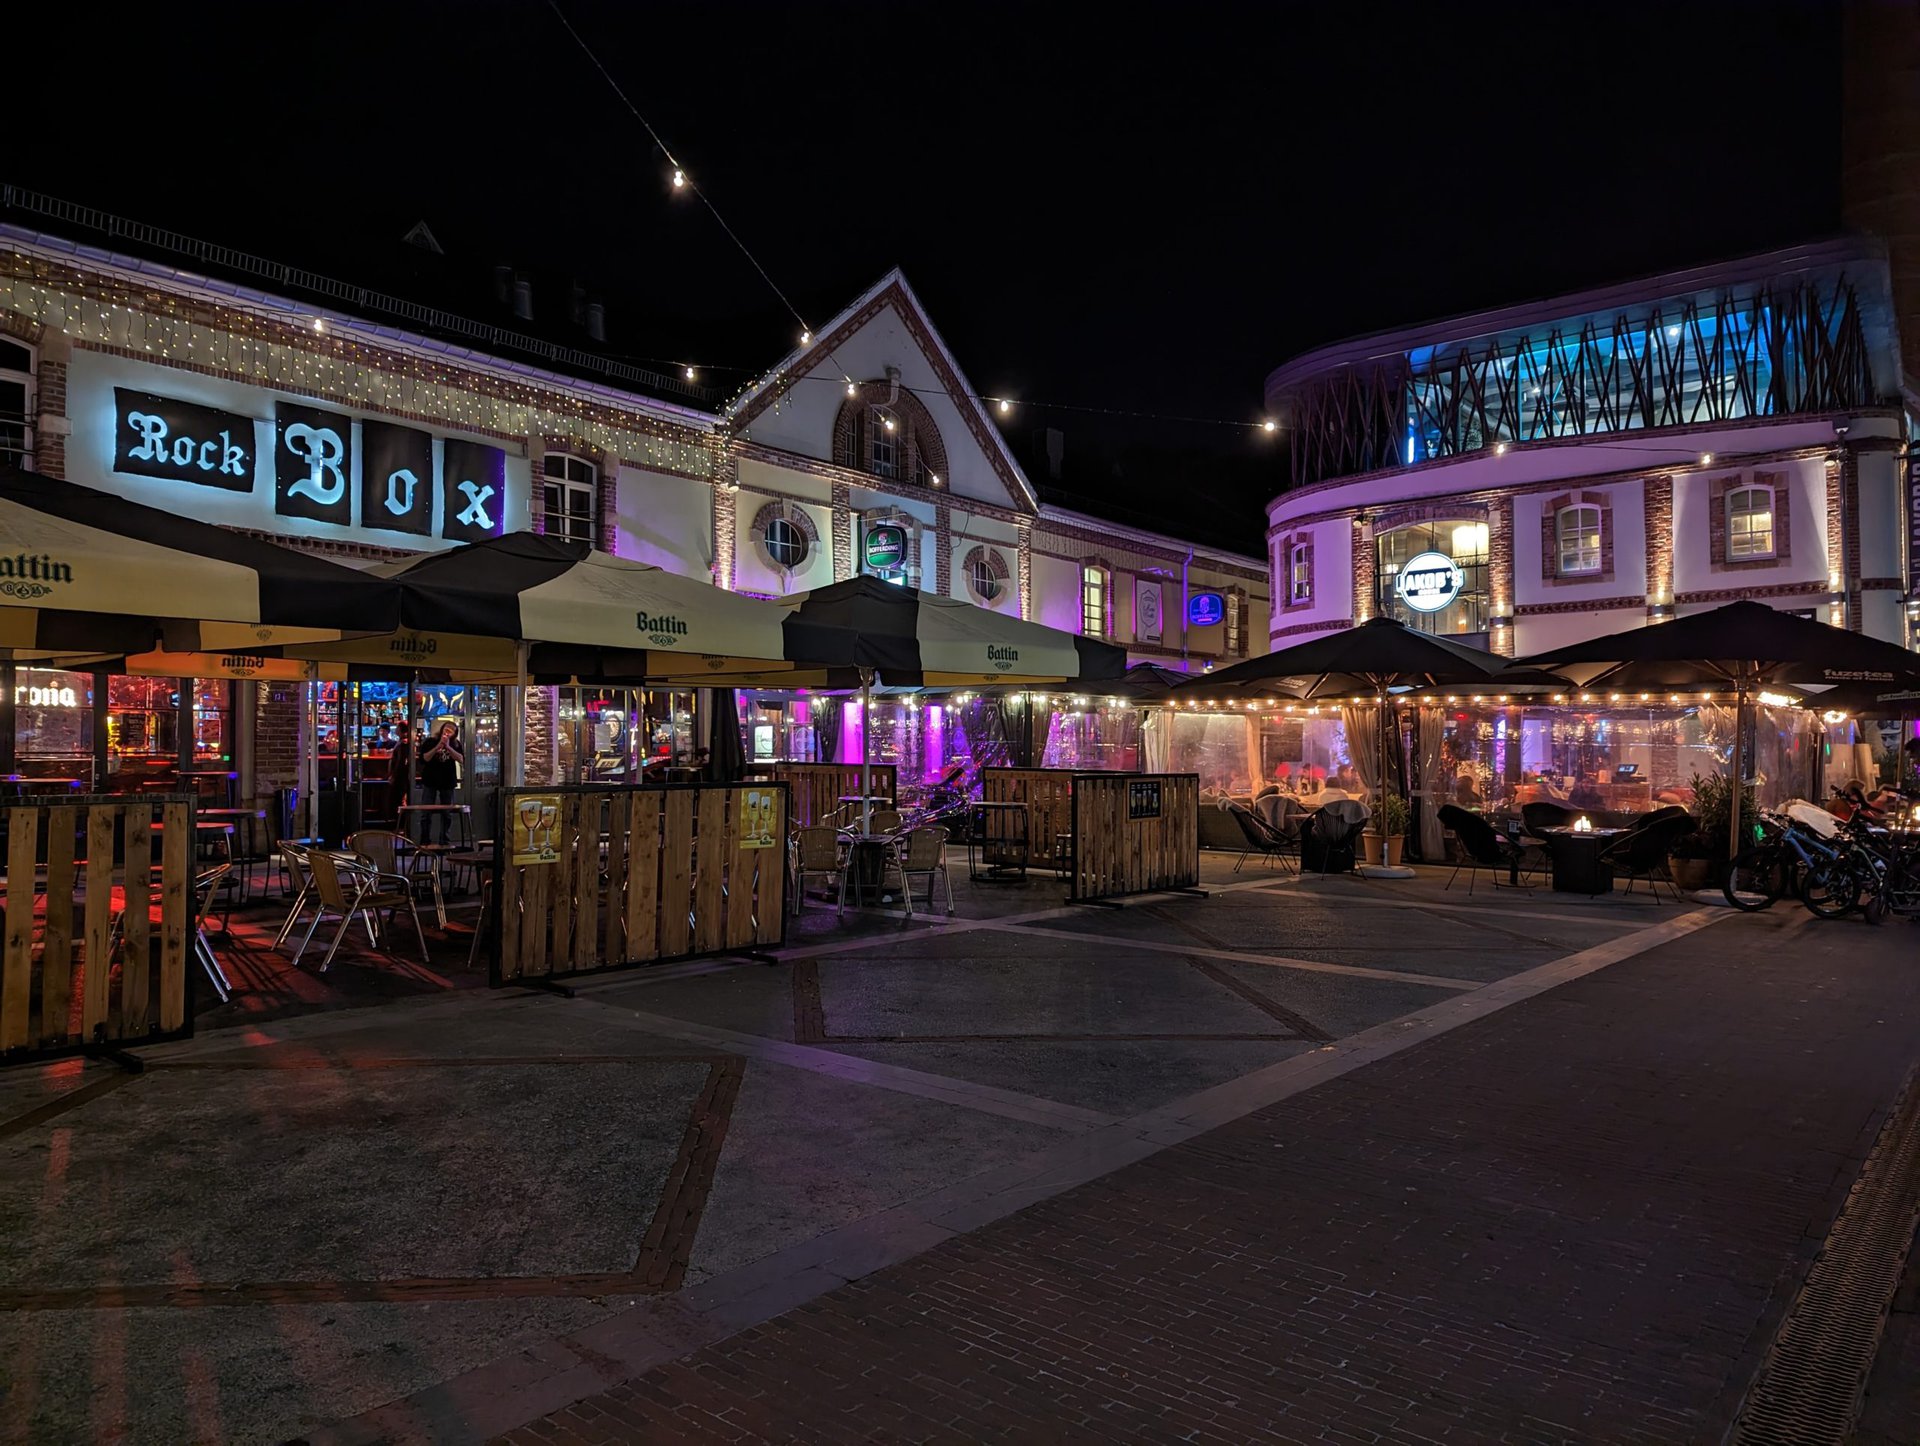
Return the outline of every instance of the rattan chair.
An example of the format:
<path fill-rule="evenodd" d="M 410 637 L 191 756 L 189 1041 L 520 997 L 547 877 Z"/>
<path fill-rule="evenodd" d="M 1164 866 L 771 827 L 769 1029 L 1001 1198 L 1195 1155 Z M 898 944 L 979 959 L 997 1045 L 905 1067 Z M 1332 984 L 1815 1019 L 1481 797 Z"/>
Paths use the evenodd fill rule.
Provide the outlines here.
<path fill-rule="evenodd" d="M 798 829 L 794 835 L 794 866 L 793 913 L 797 915 L 801 912 L 807 879 L 811 875 L 825 875 L 837 881 L 839 910 L 843 913 L 846 893 L 846 860 L 839 831 L 830 824 Z"/>
<path fill-rule="evenodd" d="M 1233 819 L 1242 834 L 1245 845 L 1234 867 L 1234 873 L 1240 873 L 1249 856 L 1259 855 L 1270 865 L 1278 859 L 1289 872 L 1297 871 L 1290 855 L 1297 853 L 1299 845 L 1251 810 L 1235 802 L 1229 801 L 1222 805 Z"/>
<path fill-rule="evenodd" d="M 296 966 L 321 924 L 331 915 L 339 924 L 318 972 L 327 972 L 354 917 L 360 917 L 367 922 L 377 947 L 393 952 L 388 937 L 393 913 L 404 907 L 412 920 L 423 964 L 431 963 L 411 889 L 402 878 L 398 889 L 389 886 L 395 877 L 348 862 L 322 850 L 312 850 L 305 860 L 319 907 L 292 960 Z M 382 909 L 388 911 L 384 927 L 379 915 Z"/>
<path fill-rule="evenodd" d="M 950 916 L 955 912 L 950 874 L 945 858 L 946 830 L 931 826 L 898 835 L 890 843 L 888 863 L 900 874 L 908 916 L 914 913 L 913 879 L 917 876 L 926 878 L 927 907 L 930 912 L 934 907 L 934 882 L 936 874 L 944 881 L 946 897 L 946 913 Z"/>

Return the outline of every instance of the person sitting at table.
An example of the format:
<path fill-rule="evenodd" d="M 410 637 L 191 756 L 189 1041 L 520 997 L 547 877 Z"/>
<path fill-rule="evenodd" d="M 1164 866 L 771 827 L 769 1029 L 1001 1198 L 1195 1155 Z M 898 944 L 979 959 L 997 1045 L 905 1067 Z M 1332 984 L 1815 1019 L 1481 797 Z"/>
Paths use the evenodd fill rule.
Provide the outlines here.
<path fill-rule="evenodd" d="M 421 757 L 419 772 L 425 804 L 451 806 L 458 786 L 463 754 L 458 741 L 458 726 L 452 719 L 443 720 L 433 741 Z M 429 815 L 421 842 L 448 843 L 452 826 L 452 815 L 449 808 Z M 431 838 L 437 821 L 438 839 Z"/>
<path fill-rule="evenodd" d="M 1477 808 L 1483 801 L 1478 786 L 1477 781 L 1469 771 L 1462 769 L 1455 777 L 1452 791 L 1454 804 L 1467 809 Z"/>
<path fill-rule="evenodd" d="M 1340 790 L 1351 797 L 1361 796 L 1365 792 L 1364 785 L 1350 762 L 1342 762 L 1335 771 L 1328 783 L 1328 788 Z"/>

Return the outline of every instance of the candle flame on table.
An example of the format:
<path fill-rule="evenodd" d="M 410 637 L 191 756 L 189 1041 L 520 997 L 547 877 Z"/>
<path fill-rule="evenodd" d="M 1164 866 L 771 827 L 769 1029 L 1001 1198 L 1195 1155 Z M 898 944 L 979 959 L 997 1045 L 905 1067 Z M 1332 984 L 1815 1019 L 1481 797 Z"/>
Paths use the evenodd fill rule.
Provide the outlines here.
<path fill-rule="evenodd" d="M 1573 831 L 1585 833 L 1593 831 L 1593 824 L 1587 816 L 1580 816 L 1572 825 Z"/>

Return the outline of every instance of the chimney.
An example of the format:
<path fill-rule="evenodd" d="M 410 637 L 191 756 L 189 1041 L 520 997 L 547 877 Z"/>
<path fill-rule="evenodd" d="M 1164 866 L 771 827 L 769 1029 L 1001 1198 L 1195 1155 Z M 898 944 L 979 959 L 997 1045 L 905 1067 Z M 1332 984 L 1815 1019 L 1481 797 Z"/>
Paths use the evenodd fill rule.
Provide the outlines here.
<path fill-rule="evenodd" d="M 584 287 L 576 280 L 570 287 L 570 298 L 569 313 L 571 322 L 576 325 L 584 325 L 585 321 L 586 293 Z"/>
<path fill-rule="evenodd" d="M 596 342 L 604 342 L 606 337 L 604 304 L 596 300 L 588 303 L 585 310 L 585 324 L 589 337 Z"/>
<path fill-rule="evenodd" d="M 495 299 L 499 304 L 505 305 L 510 302 L 512 294 L 513 275 L 511 267 L 504 265 L 496 265 L 493 269 Z"/>
<path fill-rule="evenodd" d="M 1061 430 L 1050 427 L 1045 431 L 1045 445 L 1049 479 L 1055 482 L 1061 481 L 1064 455 L 1064 435 Z"/>
<path fill-rule="evenodd" d="M 532 284 L 529 278 L 519 273 L 515 273 L 513 279 L 512 308 L 516 318 L 529 321 L 533 319 L 533 305 Z"/>

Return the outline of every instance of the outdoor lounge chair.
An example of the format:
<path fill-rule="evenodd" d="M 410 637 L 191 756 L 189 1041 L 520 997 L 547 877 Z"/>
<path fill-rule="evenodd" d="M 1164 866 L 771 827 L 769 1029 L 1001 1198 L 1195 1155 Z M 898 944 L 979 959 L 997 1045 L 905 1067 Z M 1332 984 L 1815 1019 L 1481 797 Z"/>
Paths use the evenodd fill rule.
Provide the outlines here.
<path fill-rule="evenodd" d="M 1617 874 L 1628 879 L 1627 894 L 1632 894 L 1635 881 L 1644 881 L 1657 901 L 1659 883 L 1665 882 L 1677 903 L 1683 901 L 1667 864 L 1671 849 L 1677 838 L 1694 830 L 1694 821 L 1685 810 L 1676 809 L 1630 830 L 1605 851 L 1601 860 Z"/>
<path fill-rule="evenodd" d="M 1235 864 L 1234 872 L 1239 874 L 1249 856 L 1258 854 L 1270 864 L 1277 859 L 1291 870 L 1290 853 L 1297 853 L 1297 844 L 1245 806 L 1229 800 L 1222 805 L 1241 832 L 1245 845 Z"/>
<path fill-rule="evenodd" d="M 1469 871 L 1469 895 L 1474 892 L 1478 872 L 1484 868 L 1497 874 L 1503 872 L 1515 880 L 1525 856 L 1522 846 L 1501 836 L 1486 819 L 1456 805 L 1448 804 L 1439 808 L 1437 816 L 1442 827 L 1453 832 L 1462 854 L 1446 886 L 1449 890 L 1463 867 Z"/>
<path fill-rule="evenodd" d="M 1353 799 L 1340 799 L 1326 804 L 1313 814 L 1302 834 L 1301 851 L 1303 872 L 1316 867 L 1323 877 L 1330 872 L 1352 872 L 1355 847 L 1364 832 L 1372 813 L 1364 803 Z"/>

